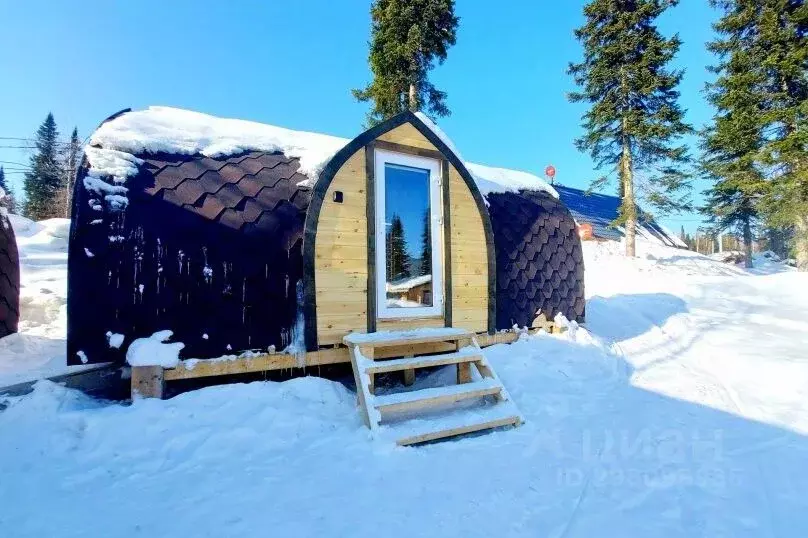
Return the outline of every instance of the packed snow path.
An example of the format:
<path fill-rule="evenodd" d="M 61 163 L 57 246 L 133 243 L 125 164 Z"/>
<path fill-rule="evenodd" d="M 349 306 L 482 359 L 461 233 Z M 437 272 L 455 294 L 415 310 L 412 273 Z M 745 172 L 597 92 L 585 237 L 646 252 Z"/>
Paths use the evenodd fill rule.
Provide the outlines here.
<path fill-rule="evenodd" d="M 586 245 L 588 327 L 557 336 L 541 335 L 485 350 L 527 422 L 520 428 L 414 448 L 397 448 L 388 443 L 372 441 L 355 408 L 355 395 L 341 384 L 312 377 L 285 382 L 211 387 L 165 401 L 147 400 L 128 406 L 99 402 L 49 383 L 40 383 L 32 396 L 6 399 L 0 418 L 0 536 L 55 536 L 277 536 L 662 536 L 803 537 L 808 533 L 808 276 L 791 272 L 753 275 L 690 253 L 645 245 L 638 260 L 624 260 L 617 244 Z"/>

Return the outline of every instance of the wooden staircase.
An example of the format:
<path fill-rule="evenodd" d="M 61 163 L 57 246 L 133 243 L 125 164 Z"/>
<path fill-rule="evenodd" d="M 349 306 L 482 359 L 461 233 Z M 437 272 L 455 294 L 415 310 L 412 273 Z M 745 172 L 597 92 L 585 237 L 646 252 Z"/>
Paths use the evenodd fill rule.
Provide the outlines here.
<path fill-rule="evenodd" d="M 387 331 L 372 333 L 352 333 L 342 339 L 349 348 L 360 408 L 364 421 L 374 434 L 394 438 L 398 445 L 415 444 L 477 431 L 511 425 L 517 426 L 524 421 L 498 377 L 474 341 L 474 334 L 463 330 L 450 328 L 435 328 L 410 331 Z M 457 364 L 457 384 L 379 395 L 375 395 L 375 375 L 400 371 L 404 373 L 404 385 L 411 385 L 415 378 L 415 370 Z M 468 405 L 458 408 L 460 403 L 475 401 L 478 405 Z M 431 414 L 415 416 L 415 412 Z"/>

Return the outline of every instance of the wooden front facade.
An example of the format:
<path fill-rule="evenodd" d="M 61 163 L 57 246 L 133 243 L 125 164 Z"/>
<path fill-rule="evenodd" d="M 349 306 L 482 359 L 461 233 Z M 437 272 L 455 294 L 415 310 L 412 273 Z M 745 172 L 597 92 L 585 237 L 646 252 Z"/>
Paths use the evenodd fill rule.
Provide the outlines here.
<path fill-rule="evenodd" d="M 344 336 L 350 332 L 451 326 L 477 332 L 491 332 L 494 322 L 494 278 L 491 228 L 481 195 L 462 162 L 416 115 L 405 113 L 361 135 L 334 157 L 317 182 L 307 217 L 304 250 L 306 273 L 304 280 L 305 295 L 306 345 L 309 351 L 340 344 Z M 376 291 L 377 278 L 381 270 L 376 262 L 376 190 L 379 180 L 375 171 L 375 160 L 380 151 L 436 161 L 439 166 L 439 228 L 432 229 L 441 236 L 434 258 L 439 260 L 441 307 L 439 312 L 426 315 L 393 317 L 380 315 Z"/>

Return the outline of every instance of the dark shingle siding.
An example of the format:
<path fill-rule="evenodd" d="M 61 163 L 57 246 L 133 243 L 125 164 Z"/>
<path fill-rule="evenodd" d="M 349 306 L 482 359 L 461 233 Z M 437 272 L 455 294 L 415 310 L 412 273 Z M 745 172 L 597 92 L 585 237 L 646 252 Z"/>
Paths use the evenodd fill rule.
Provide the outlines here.
<path fill-rule="evenodd" d="M 551 321 L 558 312 L 564 314 L 568 319 L 583 322 L 585 314 L 584 271 L 582 251 L 574 220 L 563 204 L 547 193 L 534 191 L 522 191 L 518 193 L 492 193 L 487 196 L 496 249 L 497 283 L 497 330 L 508 329 L 514 325 L 530 327 L 540 311 Z"/>
<path fill-rule="evenodd" d="M 79 211 L 74 214 L 75 233 L 71 234 L 68 283 L 68 363 L 77 363 L 77 351 L 81 350 L 94 362 L 123 360 L 123 351 L 136 338 L 147 336 L 158 330 L 173 329 L 175 340 L 185 342 L 184 357 L 208 358 L 250 349 L 282 348 L 289 343 L 297 312 L 296 283 L 302 279 L 303 226 L 312 191 L 296 185 L 307 178 L 297 172 L 300 163 L 279 153 L 251 152 L 223 158 L 168 155 L 137 155 L 145 161 L 138 175 L 127 180 L 129 205 L 122 214 L 104 213 L 100 224 L 92 224 L 100 215 L 87 209 L 87 191 L 77 189 Z M 122 333 L 126 338 L 121 350 L 108 348 L 105 332 Z M 122 241 L 109 241 L 110 234 L 121 235 Z M 88 258 L 85 247 L 95 255 Z"/>
<path fill-rule="evenodd" d="M 20 285 L 19 256 L 14 231 L 8 218 L 0 212 L 0 338 L 17 332 L 19 319 L 19 299 Z"/>

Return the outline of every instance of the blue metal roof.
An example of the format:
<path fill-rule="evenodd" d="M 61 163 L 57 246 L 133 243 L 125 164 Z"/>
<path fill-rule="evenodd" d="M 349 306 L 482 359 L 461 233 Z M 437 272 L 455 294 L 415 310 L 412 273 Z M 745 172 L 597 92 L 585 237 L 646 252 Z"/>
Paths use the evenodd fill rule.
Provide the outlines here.
<path fill-rule="evenodd" d="M 595 192 L 589 193 L 584 190 L 558 185 L 553 185 L 561 199 L 571 212 L 578 223 L 589 223 L 593 228 L 593 235 L 598 238 L 612 240 L 620 240 L 623 235 L 623 231 L 610 225 L 618 216 L 620 201 L 618 197 Z M 653 217 L 639 209 L 639 223 L 643 228 L 646 236 L 650 236 L 669 246 L 677 246 L 676 240 L 672 238 L 654 221 Z"/>

